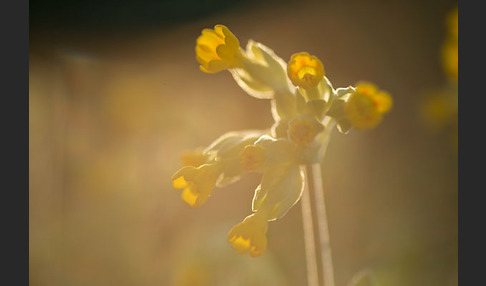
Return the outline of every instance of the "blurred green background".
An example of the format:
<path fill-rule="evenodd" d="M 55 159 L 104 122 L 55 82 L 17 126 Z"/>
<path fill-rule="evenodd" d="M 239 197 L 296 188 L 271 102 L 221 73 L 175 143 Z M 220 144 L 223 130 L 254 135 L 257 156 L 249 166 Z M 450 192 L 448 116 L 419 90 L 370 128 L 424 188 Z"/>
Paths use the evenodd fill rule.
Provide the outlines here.
<path fill-rule="evenodd" d="M 419 113 L 426 91 L 444 86 L 448 82 L 441 63 L 441 49 L 446 37 L 446 15 L 456 6 L 456 1 L 357 1 L 116 1 L 30 1 L 29 104 L 29 285 L 306 285 L 306 274 L 300 204 L 294 206 L 284 218 L 269 224 L 267 252 L 260 258 L 237 254 L 226 240 L 228 230 L 250 213 L 252 195 L 261 178 L 251 173 L 230 186 L 215 190 L 205 206 L 194 210 L 180 199 L 180 192 L 172 188 L 171 177 L 180 167 L 179 154 L 185 150 L 207 145 L 227 131 L 270 127 L 273 122 L 268 101 L 250 97 L 239 88 L 227 72 L 209 75 L 199 71 L 194 51 L 195 42 L 202 29 L 223 23 L 238 37 L 242 46 L 250 39 L 266 44 L 287 62 L 294 52 L 306 51 L 320 58 L 334 87 L 345 87 L 361 80 L 370 80 L 393 96 L 394 108 L 377 128 L 367 131 L 352 130 L 347 136 L 334 132 L 323 165 L 324 184 L 337 286 L 346 285 L 358 271 L 369 269 L 380 285 L 457 285 L 458 231 L 457 150 L 446 135 L 430 130 Z"/>

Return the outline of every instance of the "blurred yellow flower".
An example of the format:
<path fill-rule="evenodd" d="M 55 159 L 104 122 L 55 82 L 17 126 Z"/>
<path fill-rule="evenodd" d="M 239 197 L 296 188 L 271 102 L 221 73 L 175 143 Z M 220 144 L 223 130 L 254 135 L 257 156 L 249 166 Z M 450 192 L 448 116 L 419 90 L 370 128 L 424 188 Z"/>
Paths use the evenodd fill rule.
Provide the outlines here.
<path fill-rule="evenodd" d="M 355 92 L 351 94 L 349 99 L 344 108 L 347 116 L 353 127 L 360 129 L 367 129 L 372 128 L 382 121 L 382 115 L 390 110 L 392 106 L 392 100 L 388 93 L 382 91 L 378 91 L 375 85 L 365 82 L 358 84 Z"/>
<path fill-rule="evenodd" d="M 427 97 L 424 98 L 421 108 L 421 112 L 427 126 L 434 130 L 439 130 L 443 128 L 457 117 L 457 102 L 454 101 L 454 97 L 444 91 L 444 92 L 435 91 L 427 94 Z"/>
<path fill-rule="evenodd" d="M 423 97 L 420 103 L 419 110 L 421 118 L 427 128 L 434 132 L 443 132 L 448 138 L 454 150 L 457 151 L 458 141 L 458 8 L 456 5 L 449 13 L 446 17 L 446 25 L 447 35 L 440 54 L 444 71 L 447 78 L 447 83 L 440 87 L 430 89 L 424 92 Z"/>
<path fill-rule="evenodd" d="M 445 71 L 450 81 L 457 82 L 458 78 L 458 9 L 456 6 L 449 14 L 446 19 L 447 29 L 447 38 L 443 45 L 442 50 L 442 63 Z"/>
<path fill-rule="evenodd" d="M 458 77 L 458 42 L 456 41 L 448 41 L 444 46 L 442 51 L 443 65 L 446 73 L 451 81 L 457 81 Z"/>
<path fill-rule="evenodd" d="M 207 73 L 215 73 L 224 70 L 224 69 L 235 68 L 241 65 L 241 61 L 239 57 L 240 51 L 239 52 L 240 46 L 239 41 L 227 27 L 223 25 L 215 25 L 214 29 L 204 29 L 196 42 L 196 49 L 195 47 L 197 61 L 200 63 L 200 69 Z"/>

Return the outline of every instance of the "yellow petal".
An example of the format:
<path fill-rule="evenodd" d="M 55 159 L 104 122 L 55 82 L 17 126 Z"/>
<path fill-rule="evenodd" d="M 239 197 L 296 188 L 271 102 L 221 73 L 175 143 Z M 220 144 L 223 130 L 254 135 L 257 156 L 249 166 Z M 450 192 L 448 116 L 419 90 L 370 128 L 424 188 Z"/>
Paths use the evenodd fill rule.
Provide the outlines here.
<path fill-rule="evenodd" d="M 183 176 L 180 176 L 173 180 L 173 187 L 177 189 L 183 189 L 187 187 L 187 185 L 188 185 Z"/>
<path fill-rule="evenodd" d="M 376 107 L 377 105 L 377 111 L 381 113 L 384 113 L 389 112 L 392 107 L 393 102 L 391 97 L 388 93 L 384 92 L 379 92 L 374 95 L 375 102 Z"/>
<path fill-rule="evenodd" d="M 197 60 L 200 64 L 200 70 L 207 73 L 215 73 L 225 69 L 234 68 L 240 66 L 241 62 L 239 58 L 239 41 L 231 32 L 228 28 L 222 25 L 216 25 L 214 29 L 206 29 L 202 30 L 201 35 L 197 38 L 195 50 Z"/>
<path fill-rule="evenodd" d="M 361 94 L 372 95 L 376 93 L 377 91 L 377 90 L 376 86 L 372 83 L 364 81 L 362 81 L 358 83 L 356 87 L 356 92 Z"/>
<path fill-rule="evenodd" d="M 172 180 L 173 182 L 179 179 L 179 177 L 184 177 L 184 180 L 188 181 L 192 180 L 195 176 L 197 172 L 197 170 L 195 167 L 191 166 L 184 166 L 173 175 Z"/>
<path fill-rule="evenodd" d="M 232 248 L 236 250 L 239 254 L 242 254 L 246 252 L 250 249 L 250 240 L 248 239 L 244 239 L 244 238 L 240 236 L 236 237 L 236 236 L 232 239 L 231 244 Z"/>
<path fill-rule="evenodd" d="M 255 257 L 259 256 L 263 254 L 267 247 L 267 239 L 265 234 L 263 233 L 258 233 L 253 236 L 253 237 L 250 248 L 250 253 L 249 253 L 251 257 Z"/>
<path fill-rule="evenodd" d="M 250 251 L 250 256 L 254 257 L 263 254 L 267 246 L 267 240 L 265 234 L 267 230 L 267 219 L 265 215 L 261 213 L 253 213 L 245 218 L 242 222 L 234 226 L 229 232 L 227 236 L 227 240 L 236 251 L 240 254 Z"/>
<path fill-rule="evenodd" d="M 197 202 L 199 195 L 193 192 L 194 191 L 190 188 L 185 188 L 181 195 L 182 200 L 189 204 L 191 207 L 195 207 L 200 206 L 200 203 Z"/>

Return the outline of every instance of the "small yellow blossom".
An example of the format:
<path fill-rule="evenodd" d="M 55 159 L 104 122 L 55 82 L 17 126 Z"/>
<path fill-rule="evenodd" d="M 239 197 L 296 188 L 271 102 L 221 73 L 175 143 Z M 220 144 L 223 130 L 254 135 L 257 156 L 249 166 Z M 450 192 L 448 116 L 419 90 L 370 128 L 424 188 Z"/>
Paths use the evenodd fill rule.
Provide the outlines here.
<path fill-rule="evenodd" d="M 215 73 L 227 69 L 235 68 L 241 66 L 240 53 L 240 46 L 239 41 L 227 27 L 223 25 L 215 25 L 214 29 L 204 29 L 196 42 L 196 58 L 200 65 L 201 70 L 207 73 Z"/>
<path fill-rule="evenodd" d="M 304 146 L 308 144 L 313 141 L 316 135 L 323 130 L 323 125 L 318 122 L 317 120 L 312 117 L 308 116 L 304 116 L 295 119 L 290 122 L 289 123 L 288 135 L 290 140 L 297 144 L 297 145 Z"/>
<path fill-rule="evenodd" d="M 220 174 L 219 168 L 214 164 L 205 164 L 198 167 L 186 166 L 176 172 L 172 178 L 174 188 L 183 190 L 181 198 L 192 207 L 199 207 L 208 199 L 213 189 Z"/>
<path fill-rule="evenodd" d="M 376 86 L 370 83 L 365 82 L 357 85 L 356 90 L 350 96 L 344 107 L 345 112 L 349 121 L 351 122 L 352 126 L 358 129 L 366 129 L 373 128 L 382 121 L 382 116 L 392 108 L 392 100 L 388 93 L 377 90 Z"/>
<path fill-rule="evenodd" d="M 266 233 L 268 224 L 267 219 L 263 214 L 257 212 L 248 216 L 240 223 L 234 226 L 229 232 L 227 236 L 227 240 L 238 253 L 242 254 L 249 252 L 250 256 L 254 257 L 262 255 L 266 249 L 267 243 Z"/>
<path fill-rule="evenodd" d="M 241 154 L 246 146 L 254 143 L 263 133 L 256 131 L 241 131 L 239 132 L 230 132 L 222 136 L 213 142 L 205 151 L 206 152 L 211 154 L 211 162 L 217 162 L 221 170 L 221 175 L 218 179 L 216 186 L 221 187 L 229 184 L 239 179 L 243 172 L 245 171 L 241 163 Z"/>
<path fill-rule="evenodd" d="M 321 80 L 325 74 L 324 68 L 322 63 L 316 56 L 312 56 L 305 52 L 301 52 L 292 55 L 290 60 L 287 66 L 287 72 L 288 76 L 293 84 L 300 87 L 305 88 L 309 88 L 316 87 Z"/>

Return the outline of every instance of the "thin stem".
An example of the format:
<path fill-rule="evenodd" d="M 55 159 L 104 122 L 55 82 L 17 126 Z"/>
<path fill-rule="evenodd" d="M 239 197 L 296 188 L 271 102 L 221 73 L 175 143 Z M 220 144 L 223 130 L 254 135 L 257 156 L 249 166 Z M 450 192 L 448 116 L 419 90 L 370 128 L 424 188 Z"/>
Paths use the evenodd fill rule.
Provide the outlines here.
<path fill-rule="evenodd" d="M 334 269 L 331 252 L 328 224 L 325 206 L 321 172 L 321 164 L 313 164 L 307 167 L 308 173 L 312 173 L 312 189 L 314 192 L 317 215 L 317 221 L 321 254 L 324 285 L 327 286 L 335 286 L 334 277 Z"/>
<path fill-rule="evenodd" d="M 318 286 L 318 273 L 316 253 L 314 237 L 313 223 L 311 206 L 309 188 L 309 184 L 306 182 L 301 199 L 302 217 L 304 234 L 305 252 L 306 256 L 307 280 L 309 286 Z"/>
<path fill-rule="evenodd" d="M 331 132 L 336 123 L 334 120 L 327 120 L 325 123 L 325 130 L 321 135 L 322 144 L 321 149 L 318 155 L 318 163 L 307 164 L 301 167 L 305 173 L 306 181 L 305 187 L 301 198 L 302 204 L 302 217 L 303 221 L 306 258 L 308 281 L 308 285 L 319 285 L 319 277 L 322 277 L 323 286 L 335 286 L 334 275 L 334 268 L 332 258 L 327 217 L 325 207 L 324 194 L 322 180 L 321 163 L 328 145 Z M 319 273 L 317 266 L 317 255 L 314 237 L 314 233 L 313 216 L 311 204 L 311 192 L 313 196 L 316 210 L 314 215 L 316 215 L 319 238 L 320 253 L 322 265 L 322 273 Z"/>

